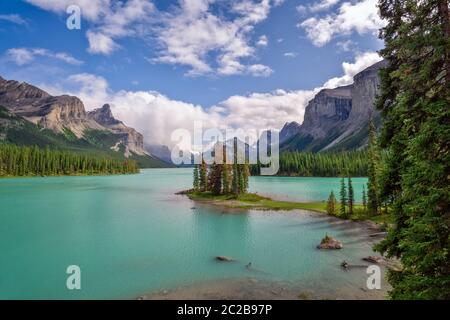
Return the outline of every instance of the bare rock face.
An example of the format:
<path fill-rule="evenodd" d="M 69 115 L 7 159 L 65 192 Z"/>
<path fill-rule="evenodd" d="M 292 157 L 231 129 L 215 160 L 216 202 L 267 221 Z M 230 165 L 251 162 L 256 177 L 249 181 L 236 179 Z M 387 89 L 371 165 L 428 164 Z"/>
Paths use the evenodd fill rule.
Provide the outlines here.
<path fill-rule="evenodd" d="M 127 126 L 121 121 L 115 119 L 112 113 L 111 108 L 109 104 L 105 104 L 104 106 L 98 109 L 93 110 L 88 113 L 88 117 L 106 128 L 117 135 L 120 139 L 118 142 L 123 144 L 126 147 L 125 156 L 131 156 L 130 152 L 132 152 L 139 155 L 143 155 L 147 154 L 144 148 L 144 140 L 142 135 L 134 129 Z"/>
<path fill-rule="evenodd" d="M 379 70 L 387 66 L 386 59 L 377 63 L 357 74 L 354 78 L 354 84 L 352 90 L 353 108 L 351 116 L 348 120 L 367 119 L 371 113 L 372 114 L 377 113 L 374 104 L 379 90 L 380 82 L 378 74 Z"/>
<path fill-rule="evenodd" d="M 374 106 L 379 87 L 380 81 L 378 74 L 379 70 L 387 65 L 387 61 L 383 60 L 362 71 L 354 76 L 354 84 L 347 86 L 322 90 L 311 100 L 305 110 L 304 122 L 296 130 L 294 135 L 281 142 L 281 150 L 315 151 L 359 149 L 367 146 L 368 136 L 367 124 L 370 114 L 376 119 L 379 115 Z M 285 129 L 290 124 L 286 124 L 283 130 L 287 133 Z"/>
<path fill-rule="evenodd" d="M 289 122 L 285 124 L 280 132 L 279 138 L 279 142 L 281 143 L 296 135 L 299 131 L 300 127 L 300 125 L 298 122 L 292 121 L 294 122 Z"/>
<path fill-rule="evenodd" d="M 332 128 L 340 125 L 340 123 L 348 119 L 349 115 L 352 110 L 352 98 L 351 94 L 352 90 L 352 86 L 346 86 L 333 89 L 325 89 L 320 91 L 309 103 L 305 110 L 304 124 L 301 129 L 300 132 L 311 135 L 315 138 L 320 138 L 325 136 Z"/>
<path fill-rule="evenodd" d="M 8 81 L 2 78 L 0 80 L 0 104 L 6 107 L 13 113 L 23 117 L 28 120 L 45 128 L 50 129 L 58 133 L 64 132 L 64 129 L 69 129 L 80 139 L 83 135 L 84 130 L 89 128 L 100 130 L 104 129 L 101 125 L 87 118 L 83 103 L 76 97 L 66 95 L 60 96 L 52 96 L 46 92 L 36 87 L 26 83 L 20 83 L 16 81 Z"/>
<path fill-rule="evenodd" d="M 77 138 L 83 138 L 84 134 L 87 129 L 94 130 L 109 131 L 117 135 L 117 145 L 111 149 L 118 151 L 120 143 L 124 145 L 126 149 L 125 154 L 128 158 L 133 153 L 139 155 L 146 155 L 144 148 L 143 136 L 133 128 L 128 127 L 122 122 L 113 117 L 110 106 L 107 104 L 101 108 L 87 113 L 81 100 L 77 97 L 65 95 L 59 96 L 52 96 L 48 93 L 32 85 L 15 81 L 8 81 L 0 77 L 0 105 L 5 107 L 12 113 L 22 117 L 29 121 L 51 130 L 57 133 L 64 133 L 67 129 L 74 133 Z"/>

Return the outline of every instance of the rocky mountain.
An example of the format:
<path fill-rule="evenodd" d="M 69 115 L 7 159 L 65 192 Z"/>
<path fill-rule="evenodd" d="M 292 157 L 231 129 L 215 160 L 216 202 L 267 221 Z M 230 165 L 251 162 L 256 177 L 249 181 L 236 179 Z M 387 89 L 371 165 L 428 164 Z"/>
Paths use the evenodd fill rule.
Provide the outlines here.
<path fill-rule="evenodd" d="M 376 124 L 380 124 L 380 117 L 374 106 L 375 99 L 378 91 L 379 81 L 378 71 L 386 65 L 386 61 L 381 61 L 355 75 L 353 84 L 333 89 L 323 89 L 310 101 L 305 110 L 304 122 L 300 125 L 288 123 L 284 126 L 280 133 L 281 150 L 296 150 L 317 152 L 331 150 L 343 150 L 360 149 L 367 145 L 368 136 L 367 123 L 371 113 Z"/>
<path fill-rule="evenodd" d="M 125 156 L 129 156 L 133 153 L 139 155 L 143 155 L 148 154 L 144 148 L 144 140 L 143 135 L 138 132 L 134 129 L 126 126 L 123 122 L 116 119 L 114 117 L 112 114 L 111 109 L 109 104 L 105 104 L 103 107 L 90 112 L 88 112 L 88 118 L 93 120 L 97 123 L 101 125 L 109 130 L 119 137 L 120 139 L 112 149 L 118 149 L 119 144 L 123 144 L 126 148 L 125 152 Z"/>
<path fill-rule="evenodd" d="M 172 163 L 171 155 L 171 151 L 168 146 L 159 144 L 146 144 L 145 146 L 145 150 L 149 153 L 162 160 L 166 162 L 167 163 Z"/>
<path fill-rule="evenodd" d="M 78 97 L 65 95 L 54 96 L 32 85 L 11 80 L 6 80 L 0 77 L 0 125 L 0 139 L 19 144 L 35 144 L 42 147 L 47 146 L 86 152 L 93 152 L 110 156 L 137 159 L 142 167 L 164 166 L 163 162 L 145 151 L 144 146 L 143 136 L 133 128 L 128 127 L 122 122 L 114 118 L 109 105 L 105 105 L 101 108 L 87 113 L 82 102 Z"/>
<path fill-rule="evenodd" d="M 287 140 L 296 135 L 299 131 L 301 125 L 297 122 L 296 121 L 292 121 L 285 124 L 280 132 L 279 138 L 279 142 L 282 143 Z"/>

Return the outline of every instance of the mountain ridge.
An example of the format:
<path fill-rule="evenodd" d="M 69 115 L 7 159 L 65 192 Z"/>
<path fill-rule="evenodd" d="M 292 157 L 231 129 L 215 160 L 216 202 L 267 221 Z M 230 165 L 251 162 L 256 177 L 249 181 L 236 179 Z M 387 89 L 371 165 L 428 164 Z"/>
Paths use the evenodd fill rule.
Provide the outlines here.
<path fill-rule="evenodd" d="M 370 114 L 372 115 L 376 124 L 380 124 L 380 116 L 374 105 L 379 88 L 379 81 L 378 71 L 387 65 L 387 61 L 383 60 L 372 65 L 355 75 L 353 84 L 330 89 L 322 89 L 308 104 L 305 110 L 305 115 L 302 124 L 290 122 L 285 124 L 280 133 L 280 151 L 308 151 L 315 152 L 352 150 L 366 148 L 368 140 L 368 132 L 367 125 Z"/>
<path fill-rule="evenodd" d="M 164 162 L 145 151 L 143 136 L 134 129 L 125 125 L 122 121 L 115 119 L 108 104 L 106 104 L 101 108 L 88 112 L 84 109 L 84 105 L 78 97 L 66 95 L 54 96 L 35 86 L 27 83 L 4 79 L 0 76 L 0 105 L 6 109 L 2 111 L 2 129 L 0 133 L 0 140 L 5 140 L 11 143 L 27 144 L 26 136 L 31 141 L 38 141 L 40 146 L 56 146 L 60 148 L 68 147 L 93 152 L 96 148 L 102 154 L 111 155 L 115 157 L 119 154 L 125 159 L 137 159 L 141 166 L 148 167 L 161 167 L 166 166 Z"/>

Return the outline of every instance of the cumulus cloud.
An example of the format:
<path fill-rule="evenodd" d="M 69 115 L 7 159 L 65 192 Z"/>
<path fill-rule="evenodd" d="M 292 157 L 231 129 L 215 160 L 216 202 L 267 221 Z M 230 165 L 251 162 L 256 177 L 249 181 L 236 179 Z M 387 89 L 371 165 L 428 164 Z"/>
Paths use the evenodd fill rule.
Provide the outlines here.
<path fill-rule="evenodd" d="M 110 54 L 121 46 L 116 44 L 115 39 L 132 36 L 141 36 L 142 28 L 147 25 L 150 20 L 155 9 L 151 0 L 129 0 L 125 2 L 120 1 L 102 0 L 25 0 L 28 2 L 43 9 L 51 11 L 60 14 L 64 14 L 68 6 L 73 5 L 79 6 L 81 10 L 82 19 L 86 19 L 91 23 L 91 27 L 86 33 L 89 44 L 88 51 L 93 54 Z"/>
<path fill-rule="evenodd" d="M 322 18 L 314 17 L 308 18 L 298 25 L 305 30 L 307 36 L 312 42 L 316 46 L 320 47 L 325 45 L 335 37 L 339 35 L 347 35 L 357 31 L 358 34 L 377 33 L 380 28 L 384 26 L 384 22 L 379 15 L 377 6 L 378 0 L 362 0 L 356 3 L 348 2 L 343 3 L 340 7 L 338 13 L 334 14 L 330 14 Z"/>
<path fill-rule="evenodd" d="M 312 12 L 318 12 L 330 9 L 332 7 L 337 4 L 340 0 L 322 0 L 312 4 L 309 6 L 309 10 Z"/>
<path fill-rule="evenodd" d="M 84 63 L 69 54 L 64 52 L 54 52 L 50 50 L 41 48 L 12 48 L 6 51 L 6 58 L 21 66 L 27 64 L 33 61 L 38 57 L 44 57 L 57 60 L 73 65 L 80 65 Z"/>
<path fill-rule="evenodd" d="M 174 130 L 182 128 L 192 132 L 195 121 L 201 121 L 205 127 L 250 129 L 254 130 L 279 129 L 287 122 L 293 121 L 302 122 L 305 108 L 314 95 L 324 88 L 331 88 L 352 83 L 352 76 L 381 59 L 375 52 L 367 52 L 357 55 L 354 62 L 346 62 L 342 63 L 343 75 L 326 81 L 324 85 L 310 90 L 279 90 L 263 93 L 251 93 L 247 95 L 234 95 L 212 106 L 208 107 L 171 99 L 163 94 L 153 91 L 112 91 L 104 77 L 85 73 L 72 75 L 68 78 L 64 88 L 54 88 L 47 86 L 41 86 L 53 94 L 68 93 L 80 97 L 88 110 L 100 107 L 105 103 L 110 103 L 114 115 L 143 134 L 147 143 L 168 145 L 173 147 L 174 143 L 171 139 L 171 134 Z"/>
<path fill-rule="evenodd" d="M 354 63 L 344 62 L 343 61 L 342 66 L 344 73 L 344 75 L 340 77 L 336 77 L 328 80 L 324 85 L 324 87 L 329 88 L 334 88 L 340 86 L 348 85 L 353 82 L 353 78 L 356 74 L 370 66 L 382 60 L 378 53 L 374 52 L 366 52 L 362 53 L 357 53 Z"/>
<path fill-rule="evenodd" d="M 105 16 L 109 11 L 111 4 L 111 0 L 24 0 L 27 2 L 43 9 L 51 11 L 55 13 L 61 14 L 65 12 L 67 8 L 71 5 L 75 5 L 79 6 L 82 10 L 83 19 L 94 21 Z"/>
<path fill-rule="evenodd" d="M 245 74 L 258 76 L 270 74 L 270 67 L 263 67 L 247 62 L 255 56 L 255 46 L 266 46 L 268 42 L 267 37 L 263 36 L 256 40 L 256 44 L 252 45 L 253 28 L 267 18 L 271 9 L 282 4 L 284 0 L 232 0 L 228 2 L 224 2 L 213 0 L 179 0 L 177 5 L 171 6 L 165 11 L 158 11 L 151 0 L 134 0 L 122 1 L 100 0 L 25 0 L 43 9 L 64 15 L 66 8 L 70 5 L 78 5 L 82 10 L 82 17 L 90 22 L 90 26 L 86 33 L 89 45 L 88 53 L 108 55 L 120 48 L 120 39 L 126 37 L 137 37 L 148 45 L 157 44 L 157 53 L 149 60 L 153 62 L 184 66 L 189 68 L 187 75 L 194 76 L 208 74 L 228 75 Z M 231 14 L 226 16 L 220 13 L 224 5 Z"/>
<path fill-rule="evenodd" d="M 266 35 L 261 35 L 263 36 L 260 36 L 256 44 L 259 46 L 267 46 L 268 44 L 268 39 Z"/>
<path fill-rule="evenodd" d="M 88 31 L 86 34 L 89 44 L 88 52 L 96 54 L 96 53 L 108 55 L 110 54 L 119 47 L 114 41 L 112 38 L 102 33 L 97 33 L 92 31 Z"/>
<path fill-rule="evenodd" d="M 249 74 L 258 76 L 262 74 L 267 76 L 270 68 L 257 65 L 250 65 L 243 63 L 243 59 L 252 57 L 256 49 L 250 45 L 249 35 L 256 25 L 268 17 L 271 7 L 271 0 L 256 0 L 232 1 L 229 9 L 234 14 L 232 18 L 216 15 L 211 8 L 215 1 L 207 0 L 182 0 L 178 8 L 162 17 L 160 29 L 157 29 L 157 41 L 161 47 L 159 54 L 154 61 L 170 64 L 181 65 L 189 67 L 188 75 L 197 75 L 215 73 L 222 75 Z M 265 46 L 268 41 L 266 36 L 261 36 L 256 45 Z M 210 62 L 207 57 L 211 55 L 215 56 L 215 66 Z"/>

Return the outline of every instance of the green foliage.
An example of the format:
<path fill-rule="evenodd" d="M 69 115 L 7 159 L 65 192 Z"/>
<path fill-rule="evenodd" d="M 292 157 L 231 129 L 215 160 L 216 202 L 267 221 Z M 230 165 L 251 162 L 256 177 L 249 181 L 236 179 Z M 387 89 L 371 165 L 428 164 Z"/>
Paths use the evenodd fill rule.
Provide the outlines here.
<path fill-rule="evenodd" d="M 340 217 L 345 218 L 347 218 L 347 212 L 346 208 L 347 204 L 347 192 L 344 178 L 341 179 L 340 194 Z"/>
<path fill-rule="evenodd" d="M 330 152 L 324 153 L 296 152 L 282 152 L 280 155 L 280 168 L 278 174 L 280 175 L 297 176 L 310 176 L 333 177 L 342 175 L 361 176 L 366 176 L 367 172 L 367 153 L 363 151 L 351 151 L 335 153 Z M 255 165 L 251 167 L 251 174 L 253 175 L 259 174 L 258 166 Z"/>
<path fill-rule="evenodd" d="M 351 216 L 353 215 L 354 201 L 354 189 L 353 189 L 351 177 L 348 177 L 348 215 Z"/>
<path fill-rule="evenodd" d="M 377 142 L 376 130 L 371 116 L 369 119 L 369 136 L 368 159 L 368 182 L 367 186 L 368 190 L 367 192 L 368 200 L 368 208 L 371 212 L 376 213 L 378 212 L 380 207 L 379 198 L 378 193 L 379 195 L 378 178 L 379 172 L 380 154 Z"/>
<path fill-rule="evenodd" d="M 44 129 L 10 112 L 5 108 L 0 105 L 0 141 L 20 146 L 36 146 L 40 148 L 49 148 L 53 150 L 62 150 L 90 157 L 110 158 L 119 161 L 129 160 L 124 157 L 124 148 L 117 152 L 110 148 L 116 144 L 118 137 L 112 133 L 107 131 L 91 130 L 86 130 L 83 138 L 79 139 L 74 135 L 74 133 L 66 128 L 60 134 L 48 129 Z M 140 168 L 167 167 L 169 165 L 158 159 L 145 155 L 133 155 L 129 158 L 136 161 Z"/>
<path fill-rule="evenodd" d="M 200 185 L 199 170 L 199 166 L 197 165 L 195 165 L 193 175 L 193 186 L 195 191 L 199 191 L 200 189 Z"/>
<path fill-rule="evenodd" d="M 136 162 L 132 160 L 119 161 L 108 158 L 89 157 L 68 152 L 45 149 L 41 149 L 37 147 L 23 147 L 7 144 L 0 144 L 0 176 L 40 176 L 63 175 L 107 174 L 114 174 L 137 173 L 139 169 Z"/>
<path fill-rule="evenodd" d="M 389 271 L 388 278 L 393 288 L 389 295 L 395 299 L 450 299 L 450 129 L 450 28 L 448 0 L 406 1 L 380 0 L 380 14 L 387 24 L 380 34 L 385 43 L 385 49 L 381 50 L 381 55 L 389 61 L 389 66 L 381 72 L 381 92 L 377 102 L 377 108 L 382 112 L 383 126 L 379 144 L 387 150 L 387 155 L 382 164 L 380 178 L 380 198 L 391 203 L 390 211 L 394 221 L 393 227 L 389 229 L 388 237 L 375 248 L 383 253 L 400 258 L 403 266 L 402 271 Z"/>
<path fill-rule="evenodd" d="M 200 180 L 200 190 L 202 191 L 206 191 L 208 186 L 207 170 L 207 166 L 203 158 L 202 157 L 202 162 L 200 166 L 200 172 L 199 176 Z"/>
<path fill-rule="evenodd" d="M 362 195 L 362 202 L 364 210 L 368 209 L 367 208 L 367 199 L 365 186 L 363 186 Z"/>
<path fill-rule="evenodd" d="M 226 154 L 226 150 L 224 146 L 222 157 L 218 163 L 214 162 L 209 168 L 203 160 L 199 170 L 197 166 L 194 169 L 194 191 L 198 190 L 204 193 L 210 192 L 214 195 L 225 195 L 234 194 L 236 197 L 243 194 L 246 194 L 248 189 L 250 170 L 248 164 L 237 164 L 236 146 L 234 150 L 234 161 L 233 165 L 227 164 Z M 196 175 L 199 174 L 199 189 L 196 188 Z"/>
<path fill-rule="evenodd" d="M 337 201 L 335 195 L 333 191 L 332 190 L 327 201 L 326 212 L 330 215 L 331 215 L 335 216 L 337 213 Z"/>

